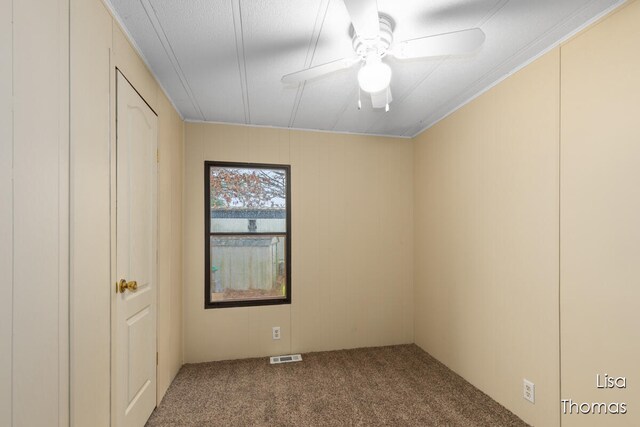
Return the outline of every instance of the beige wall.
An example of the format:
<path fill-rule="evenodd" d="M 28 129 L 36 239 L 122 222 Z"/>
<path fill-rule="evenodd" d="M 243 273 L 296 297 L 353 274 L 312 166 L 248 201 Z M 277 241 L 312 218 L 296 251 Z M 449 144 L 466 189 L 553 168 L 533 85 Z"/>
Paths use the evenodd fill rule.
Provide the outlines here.
<path fill-rule="evenodd" d="M 182 363 L 181 266 L 181 199 L 183 124 L 153 77 L 131 46 L 119 26 L 99 0 L 72 0 L 70 30 L 71 82 L 71 200 L 72 292 L 71 353 L 72 361 L 71 384 L 71 412 L 73 425 L 107 426 L 110 421 L 110 319 L 113 294 L 113 263 L 115 247 L 111 243 L 114 217 L 112 200 L 113 179 L 111 159 L 115 149 L 115 68 L 119 68 L 159 116 L 159 210 L 158 263 L 160 267 L 158 279 L 158 402 Z"/>
<path fill-rule="evenodd" d="M 627 402 L 627 415 L 563 415 L 563 426 L 640 426 L 640 139 L 640 3 L 636 0 L 562 46 L 561 223 L 561 258 L 562 397 L 577 402 Z M 596 388 L 596 374 L 627 377 L 628 389 L 604 390 Z"/>
<path fill-rule="evenodd" d="M 185 213 L 184 268 L 185 362 L 194 362 L 357 347 L 409 343 L 413 341 L 412 286 L 412 197 L 411 144 L 409 140 L 211 124 L 186 123 L 185 140 Z M 292 164 L 292 305 L 204 310 L 203 291 L 204 284 L 203 209 L 204 197 L 203 166 L 205 160 L 234 161 Z M 271 339 L 271 326 L 282 327 L 282 339 L 276 342 Z"/>
<path fill-rule="evenodd" d="M 158 91 L 158 111 L 159 119 L 158 145 L 160 156 L 158 167 L 158 188 L 163 190 L 158 192 L 158 207 L 159 211 L 158 224 L 159 229 L 158 242 L 158 347 L 159 356 L 157 373 L 158 403 L 162 398 L 183 362 L 182 315 L 182 206 L 184 130 L 184 124 L 162 91 Z"/>
<path fill-rule="evenodd" d="M 75 426 L 87 425 L 94 419 L 96 426 L 106 426 L 109 422 L 110 340 L 109 310 L 110 286 L 109 180 L 110 84 L 109 76 L 111 37 L 111 19 L 98 1 L 71 1 L 70 36 L 71 118 L 70 142 L 71 146 L 71 322 L 71 423 Z"/>
<path fill-rule="evenodd" d="M 68 49 L 68 0 L 46 2 L 31 0 L 9 2 L 3 0 L 0 4 L 1 27 L 0 34 L 0 97 L 2 104 L 0 124 L 0 261 L 2 302 L 0 312 L 0 424 L 17 426 L 64 425 L 68 424 L 68 238 Z"/>
<path fill-rule="evenodd" d="M 467 105 L 416 138 L 414 159 L 415 195 L 415 342 L 466 379 L 532 425 L 553 426 L 560 424 L 557 409 L 559 397 L 558 220 L 559 49 L 555 49 Z M 523 377 L 536 384 L 536 405 L 522 398 Z"/>
<path fill-rule="evenodd" d="M 527 67 L 416 138 L 415 157 L 415 342 L 528 422 L 537 425 L 559 425 L 561 412 L 560 397 L 578 402 L 627 402 L 627 415 L 562 415 L 562 425 L 638 425 L 640 420 L 637 410 L 640 394 L 636 386 L 640 356 L 638 261 L 640 203 L 638 161 L 640 154 L 638 112 L 640 108 L 640 2 L 633 1 Z M 596 388 L 596 375 L 626 376 L 628 389 L 604 390 Z M 523 377 L 536 382 L 536 405 L 531 405 L 521 398 Z"/>
<path fill-rule="evenodd" d="M 0 204 L 0 272 L 0 291 L 3 296 L 0 300 L 0 425 L 11 426 L 12 410 L 12 328 L 13 308 L 12 304 L 13 280 L 13 186 L 12 182 L 13 134 L 13 117 L 12 113 L 13 105 L 12 95 L 13 85 L 13 67 L 12 44 L 13 32 L 12 17 L 12 0 L 0 0 L 0 7 L 0 70 Z"/>

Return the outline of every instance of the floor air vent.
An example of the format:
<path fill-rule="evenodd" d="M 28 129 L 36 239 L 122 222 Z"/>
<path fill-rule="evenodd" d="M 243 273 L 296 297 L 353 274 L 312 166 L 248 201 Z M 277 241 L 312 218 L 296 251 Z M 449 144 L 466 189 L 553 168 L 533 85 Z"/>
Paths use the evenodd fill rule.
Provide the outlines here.
<path fill-rule="evenodd" d="M 296 354 L 292 355 L 287 355 L 270 357 L 270 364 L 279 364 L 284 363 L 297 362 L 302 361 L 302 358 L 300 354 Z"/>

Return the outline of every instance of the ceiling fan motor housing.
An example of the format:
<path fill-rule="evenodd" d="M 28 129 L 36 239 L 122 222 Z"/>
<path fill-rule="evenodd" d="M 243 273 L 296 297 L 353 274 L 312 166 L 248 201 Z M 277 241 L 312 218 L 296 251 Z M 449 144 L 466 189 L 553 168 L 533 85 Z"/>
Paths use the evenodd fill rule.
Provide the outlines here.
<path fill-rule="evenodd" d="M 379 18 L 380 30 L 377 37 L 370 39 L 364 39 L 354 32 L 353 33 L 352 43 L 354 51 L 363 58 L 363 59 L 372 54 L 376 54 L 380 57 L 384 57 L 393 41 L 393 32 L 394 22 L 388 15 L 380 14 Z"/>

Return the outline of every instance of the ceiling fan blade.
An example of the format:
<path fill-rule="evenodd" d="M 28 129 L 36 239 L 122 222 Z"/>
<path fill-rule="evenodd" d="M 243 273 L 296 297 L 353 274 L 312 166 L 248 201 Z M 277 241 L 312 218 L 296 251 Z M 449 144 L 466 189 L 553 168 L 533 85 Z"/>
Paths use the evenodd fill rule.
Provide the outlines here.
<path fill-rule="evenodd" d="M 371 93 L 372 108 L 385 108 L 387 104 L 390 104 L 392 100 L 392 96 L 390 88 L 387 88 L 386 90 L 376 93 Z"/>
<path fill-rule="evenodd" d="M 350 16 L 356 34 L 365 39 L 373 39 L 378 35 L 380 30 L 377 0 L 343 0 Z"/>
<path fill-rule="evenodd" d="M 424 37 L 400 42 L 393 49 L 391 54 L 400 59 L 405 59 L 454 55 L 465 54 L 475 51 L 485 40 L 485 34 L 481 29 L 477 28 Z"/>
<path fill-rule="evenodd" d="M 312 67 L 292 73 L 286 75 L 282 77 L 281 82 L 287 84 L 296 83 L 300 83 L 304 81 L 309 80 L 337 71 L 348 68 L 359 62 L 361 60 L 359 56 L 352 56 L 354 57 L 343 58 L 338 60 Z"/>

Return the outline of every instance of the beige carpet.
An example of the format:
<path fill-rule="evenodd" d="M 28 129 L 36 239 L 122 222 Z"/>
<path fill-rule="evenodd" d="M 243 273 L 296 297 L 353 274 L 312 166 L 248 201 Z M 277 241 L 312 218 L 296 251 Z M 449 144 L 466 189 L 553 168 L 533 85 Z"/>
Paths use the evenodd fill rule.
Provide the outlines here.
<path fill-rule="evenodd" d="M 185 365 L 180 371 L 160 405 L 151 416 L 147 426 L 451 426 L 527 426 L 523 421 L 440 363 L 415 345 L 395 346 L 303 354 L 303 362 L 269 366 L 267 358 L 239 360 Z"/>

